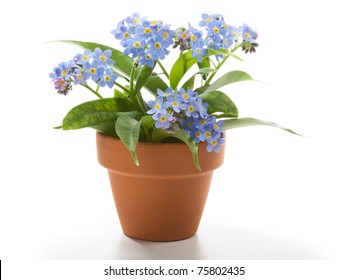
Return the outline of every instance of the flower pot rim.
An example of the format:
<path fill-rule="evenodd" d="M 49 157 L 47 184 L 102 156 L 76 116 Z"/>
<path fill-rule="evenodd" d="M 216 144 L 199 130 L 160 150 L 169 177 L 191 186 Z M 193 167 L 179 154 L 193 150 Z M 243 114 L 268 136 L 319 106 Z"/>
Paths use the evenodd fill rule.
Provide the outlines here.
<path fill-rule="evenodd" d="M 137 143 L 137 147 L 142 146 L 162 146 L 169 146 L 171 147 L 176 145 L 181 147 L 183 146 L 187 146 L 187 148 L 188 148 L 187 144 L 183 142 L 169 142 L 171 143 L 165 142 L 140 142 L 140 141 Z M 116 141 L 122 144 L 123 144 L 121 140 L 118 138 L 105 134 L 101 132 L 97 132 L 97 136 L 100 137 L 101 137 L 108 141 Z M 207 142 L 202 142 L 198 143 L 199 148 L 201 146 L 206 146 L 207 144 Z M 224 143 L 220 145 L 225 147 L 225 143 Z M 226 139 L 225 134 L 223 138 Z"/>

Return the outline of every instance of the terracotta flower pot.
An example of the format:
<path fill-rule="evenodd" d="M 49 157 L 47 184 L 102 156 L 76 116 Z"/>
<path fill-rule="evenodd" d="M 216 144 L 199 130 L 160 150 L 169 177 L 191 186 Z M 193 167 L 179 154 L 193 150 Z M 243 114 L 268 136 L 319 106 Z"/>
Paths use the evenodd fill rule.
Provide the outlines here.
<path fill-rule="evenodd" d="M 224 155 L 224 144 L 221 148 L 221 153 L 207 153 L 205 143 L 199 144 L 199 158 L 202 171 L 198 171 L 193 162 L 189 149 L 185 144 L 177 143 L 138 143 L 136 150 L 140 164 L 140 166 L 135 165 L 129 152 L 119 140 L 97 132 L 97 150 L 99 163 L 108 169 L 113 195 L 122 229 L 127 236 L 143 240 L 158 241 L 171 241 L 185 239 L 194 235 L 198 228 L 208 194 L 213 172 L 217 168 L 223 163 Z"/>

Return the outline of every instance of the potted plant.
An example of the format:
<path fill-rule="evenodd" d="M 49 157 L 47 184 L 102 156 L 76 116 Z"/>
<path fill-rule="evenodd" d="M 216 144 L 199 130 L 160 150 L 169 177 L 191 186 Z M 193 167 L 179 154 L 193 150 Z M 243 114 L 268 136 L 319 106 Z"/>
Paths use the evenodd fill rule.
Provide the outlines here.
<path fill-rule="evenodd" d="M 60 63 L 49 75 L 58 93 L 66 96 L 76 84 L 84 87 L 94 94 L 95 99 L 76 106 L 69 111 L 58 128 L 65 130 L 79 129 L 89 127 L 96 130 L 97 151 L 99 163 L 108 169 L 114 198 L 122 228 L 126 235 L 140 239 L 156 241 L 167 241 L 184 239 L 194 235 L 198 228 L 208 193 L 213 171 L 223 163 L 226 130 L 249 125 L 269 125 L 295 133 L 274 123 L 251 118 L 239 118 L 237 107 L 227 94 L 220 90 L 223 86 L 233 83 L 252 80 L 251 76 L 243 71 L 233 70 L 218 76 L 222 67 L 230 59 L 241 59 L 236 52 L 252 53 L 256 51 L 258 33 L 246 24 L 239 27 L 229 25 L 220 14 L 203 14 L 197 28 L 190 24 L 185 28 L 174 29 L 160 21 L 150 21 L 136 13 L 119 22 L 116 28 L 111 32 L 120 43 L 122 51 L 98 43 L 75 41 L 61 41 L 79 46 L 85 50 L 68 61 Z M 161 61 L 171 54 L 177 58 L 168 70 Z M 101 88 L 109 88 L 110 94 L 107 98 L 101 95 Z"/>

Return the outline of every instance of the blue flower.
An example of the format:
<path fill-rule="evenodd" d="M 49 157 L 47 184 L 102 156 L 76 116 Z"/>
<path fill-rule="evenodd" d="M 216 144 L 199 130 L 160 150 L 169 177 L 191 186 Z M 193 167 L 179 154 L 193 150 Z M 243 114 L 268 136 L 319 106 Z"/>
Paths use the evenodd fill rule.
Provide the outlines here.
<path fill-rule="evenodd" d="M 78 54 L 73 58 L 74 62 L 78 65 L 84 66 L 87 62 L 89 62 L 92 56 L 92 54 L 91 50 L 87 49 L 86 49 L 83 54 Z"/>
<path fill-rule="evenodd" d="M 155 56 L 159 59 L 164 59 L 166 54 L 168 54 L 167 48 L 169 47 L 169 44 L 159 35 L 154 38 L 149 40 L 148 44 L 149 46 L 149 53 Z"/>
<path fill-rule="evenodd" d="M 130 27 L 135 27 L 142 24 L 142 22 L 147 18 L 145 17 L 140 17 L 140 14 L 138 13 L 133 13 L 133 15 L 131 16 L 126 17 L 125 20 Z"/>
<path fill-rule="evenodd" d="M 171 114 L 168 114 L 164 111 L 160 111 L 162 112 L 157 112 L 159 113 L 155 115 L 154 114 L 153 119 L 156 120 L 155 125 L 156 128 L 169 129 L 170 125 L 170 121 L 171 122 L 173 118 Z"/>
<path fill-rule="evenodd" d="M 74 80 L 74 84 L 76 85 L 82 83 L 82 84 L 86 84 L 86 80 L 88 79 L 88 75 L 86 75 L 86 73 L 81 71 L 81 69 L 76 69 L 73 74 Z"/>
<path fill-rule="evenodd" d="M 202 42 L 203 45 L 203 40 L 202 35 L 204 34 L 200 31 L 196 29 L 189 24 L 189 33 L 190 45 L 193 49 L 196 46 L 200 46 Z"/>
<path fill-rule="evenodd" d="M 202 57 L 206 56 L 208 54 L 208 50 L 204 48 L 203 49 L 203 45 L 201 46 L 196 46 L 196 47 L 192 49 L 192 57 L 194 57 L 199 61 L 197 62 L 202 62 Z"/>
<path fill-rule="evenodd" d="M 209 15 L 205 13 L 204 14 L 203 12 L 202 17 L 203 20 L 199 22 L 199 26 L 202 27 L 207 26 L 211 21 L 215 20 L 219 20 L 224 21 L 223 17 L 221 15 L 217 14 L 213 14 Z"/>
<path fill-rule="evenodd" d="M 124 25 L 123 26 L 123 22 L 120 22 L 118 25 L 117 29 L 110 31 L 112 32 L 110 33 L 114 35 L 116 39 L 121 40 L 121 42 L 120 42 L 123 47 L 125 47 L 127 43 L 127 40 L 131 39 L 133 31 L 128 27 Z"/>
<path fill-rule="evenodd" d="M 98 82 L 100 78 L 100 76 L 102 76 L 104 72 L 104 68 L 103 67 L 99 67 L 99 65 L 98 61 L 94 60 L 90 63 L 88 61 L 85 65 L 86 74 L 86 78 L 87 80 L 90 76 L 91 77 L 93 81 Z"/>
<path fill-rule="evenodd" d="M 256 40 L 258 35 L 256 31 L 252 30 L 252 28 L 246 24 L 245 23 L 242 27 L 242 32 L 243 30 L 242 36 L 244 40 L 249 42 L 252 43 Z"/>
<path fill-rule="evenodd" d="M 222 48 L 227 49 L 231 47 L 233 45 L 234 41 L 234 36 L 229 34 L 227 34 L 222 40 Z"/>
<path fill-rule="evenodd" d="M 191 90 L 186 91 L 184 88 L 181 88 L 179 91 L 180 96 L 181 96 L 183 101 L 187 103 L 188 102 L 192 99 L 195 99 L 197 97 L 197 93 Z"/>
<path fill-rule="evenodd" d="M 196 129 L 195 123 L 195 119 L 191 117 L 182 119 L 179 121 L 181 128 L 187 132 L 188 133 L 189 133 L 194 130 Z"/>
<path fill-rule="evenodd" d="M 216 121 L 216 117 L 215 116 L 211 117 L 213 118 L 212 121 L 214 131 L 221 133 L 224 132 L 223 125 L 224 125 L 224 121 L 222 120 Z"/>
<path fill-rule="evenodd" d="M 101 87 L 103 87 L 107 85 L 110 88 L 112 88 L 114 85 L 115 80 L 118 78 L 118 75 L 114 74 L 115 73 L 111 70 L 113 69 L 107 68 L 103 74 L 100 78 L 100 82 L 99 82 Z"/>
<path fill-rule="evenodd" d="M 193 100 L 193 101 L 187 104 L 186 116 L 188 117 L 199 118 L 200 114 L 199 116 L 199 106 L 195 100 Z"/>
<path fill-rule="evenodd" d="M 94 51 L 93 55 L 93 59 L 99 63 L 99 65 L 104 67 L 113 65 L 114 63 L 115 62 L 111 59 L 110 58 L 112 54 L 112 51 L 110 50 L 106 50 L 103 52 L 100 48 L 96 48 Z"/>
<path fill-rule="evenodd" d="M 155 114 L 159 113 L 163 111 L 167 108 L 167 106 L 164 102 L 162 97 L 160 96 L 154 101 L 152 100 L 148 101 L 148 104 L 151 109 L 147 111 L 147 114 Z"/>
<path fill-rule="evenodd" d="M 159 89 L 157 89 L 157 93 L 159 97 L 160 95 L 162 98 L 166 98 L 173 95 L 174 93 L 173 91 L 170 87 L 166 89 L 165 92 Z"/>
<path fill-rule="evenodd" d="M 227 32 L 222 21 L 219 21 L 215 20 L 210 22 L 209 22 L 207 26 L 208 28 L 208 36 L 212 37 L 219 41 L 223 40 L 222 39 L 222 35 L 223 37 L 226 33 Z"/>
<path fill-rule="evenodd" d="M 162 36 L 162 40 L 166 42 L 169 45 L 173 44 L 173 38 L 175 37 L 176 33 L 175 31 L 171 30 L 170 29 L 170 25 L 164 25 L 160 30 L 159 29 L 157 33 L 161 38 Z"/>
<path fill-rule="evenodd" d="M 210 37 L 208 37 L 207 39 L 206 37 L 205 44 L 208 49 L 211 49 L 216 50 L 220 49 L 220 44 L 221 46 L 220 42 Z"/>
<path fill-rule="evenodd" d="M 154 61 L 158 60 L 156 55 L 151 53 L 147 50 L 146 51 L 140 54 L 139 63 L 142 65 L 148 65 L 149 67 L 153 67 L 154 65 Z"/>
<path fill-rule="evenodd" d="M 225 140 L 222 138 L 221 137 L 220 133 L 219 135 L 217 135 L 209 142 L 206 148 L 207 151 L 210 152 L 214 151 L 215 152 L 220 152 L 220 145 L 225 143 Z"/>
<path fill-rule="evenodd" d="M 49 77 L 53 79 L 62 78 L 65 80 L 69 80 L 72 70 L 73 65 L 74 67 L 74 63 L 71 61 L 67 62 L 63 62 L 59 63 L 57 67 L 54 68 L 52 73 L 49 74 Z"/>
<path fill-rule="evenodd" d="M 203 126 L 199 126 L 200 136 L 199 138 L 201 142 L 206 142 L 210 143 L 213 139 L 213 136 L 217 135 L 211 130 L 207 128 L 209 127 Z"/>
<path fill-rule="evenodd" d="M 172 108 L 174 112 L 179 113 L 183 110 L 186 110 L 188 106 L 187 105 L 187 104 L 183 102 L 182 97 L 178 95 L 179 96 L 175 96 L 171 95 L 172 96 L 168 96 L 167 101 L 165 104 L 170 108 Z"/>
<path fill-rule="evenodd" d="M 137 36 L 133 39 L 129 39 L 127 42 L 126 47 L 124 51 L 124 54 L 127 55 L 132 54 L 132 58 L 136 58 L 143 53 L 144 53 L 144 49 L 146 45 L 146 41 L 145 40 L 140 38 Z"/>
<path fill-rule="evenodd" d="M 137 26 L 135 30 L 136 34 L 141 38 L 147 40 L 154 37 L 155 36 L 155 32 L 150 26 L 150 22 L 146 20 L 144 20 L 141 25 Z"/>

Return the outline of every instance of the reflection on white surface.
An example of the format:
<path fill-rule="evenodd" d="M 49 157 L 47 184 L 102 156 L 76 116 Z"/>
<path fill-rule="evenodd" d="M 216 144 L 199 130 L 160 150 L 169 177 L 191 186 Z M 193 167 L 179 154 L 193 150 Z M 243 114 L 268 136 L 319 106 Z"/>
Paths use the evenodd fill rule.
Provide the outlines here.
<path fill-rule="evenodd" d="M 44 255 L 42 257 L 46 259 L 112 259 L 135 260 L 148 259 L 146 260 L 161 259 L 167 260 L 178 259 L 232 259 L 255 260 L 275 260 L 277 259 L 286 260 L 319 259 L 323 257 L 314 248 L 310 248 L 290 241 L 247 230 L 217 226 L 201 226 L 198 234 L 191 238 L 182 241 L 172 242 L 151 242 L 138 240 L 129 238 L 122 234 L 105 236 L 103 240 L 93 238 L 93 235 L 87 237 L 65 240 L 57 242 L 53 245 L 46 247 Z"/>

